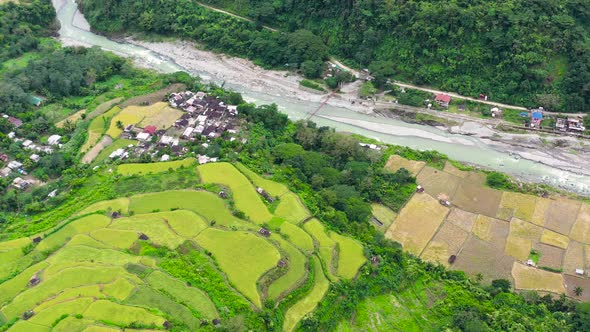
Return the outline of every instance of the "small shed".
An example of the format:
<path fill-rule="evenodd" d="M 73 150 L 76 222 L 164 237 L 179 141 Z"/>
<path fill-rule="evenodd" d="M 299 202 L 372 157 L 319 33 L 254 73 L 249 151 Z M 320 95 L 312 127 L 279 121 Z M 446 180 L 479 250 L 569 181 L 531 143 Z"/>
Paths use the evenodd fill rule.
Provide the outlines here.
<path fill-rule="evenodd" d="M 271 233 L 270 231 L 263 227 L 262 226 L 259 230 L 259 233 L 264 236 L 266 237 L 270 237 Z"/>
<path fill-rule="evenodd" d="M 149 240 L 149 237 L 145 234 L 141 233 L 139 237 L 140 240 L 145 240 L 143 241 L 148 240 Z"/>
<path fill-rule="evenodd" d="M 446 94 L 437 94 L 435 98 L 435 102 L 437 102 L 440 106 L 444 107 L 448 107 L 451 101 L 451 96 Z"/>

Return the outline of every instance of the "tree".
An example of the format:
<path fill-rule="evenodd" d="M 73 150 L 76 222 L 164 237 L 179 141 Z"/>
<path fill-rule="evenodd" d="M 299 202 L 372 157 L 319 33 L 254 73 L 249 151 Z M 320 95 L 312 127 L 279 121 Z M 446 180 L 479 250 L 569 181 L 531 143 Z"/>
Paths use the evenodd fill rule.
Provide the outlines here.
<path fill-rule="evenodd" d="M 491 286 L 494 288 L 499 290 L 503 292 L 509 292 L 511 289 L 511 283 L 509 280 L 505 279 L 496 279 L 492 281 Z"/>
<path fill-rule="evenodd" d="M 392 78 L 395 73 L 394 68 L 394 63 L 390 61 L 374 61 L 369 65 L 369 69 L 371 74 L 374 78 L 375 85 L 379 88 L 383 88 L 389 78 Z"/>
<path fill-rule="evenodd" d="M 369 81 L 365 82 L 365 84 L 364 82 L 359 91 L 359 96 L 362 98 L 366 98 L 373 97 L 377 92 L 377 90 L 373 84 Z"/>
<path fill-rule="evenodd" d="M 579 297 L 581 296 L 583 292 L 583 288 L 579 286 L 576 286 L 574 290 L 574 294 Z"/>
<path fill-rule="evenodd" d="M 320 77 L 322 70 L 322 62 L 318 61 L 306 60 L 301 64 L 300 68 L 303 74 L 306 78 L 308 78 L 312 79 Z"/>
<path fill-rule="evenodd" d="M 116 123 L 116 127 L 121 130 L 125 129 L 124 128 L 124 123 L 123 125 L 122 121 L 118 120 Z"/>

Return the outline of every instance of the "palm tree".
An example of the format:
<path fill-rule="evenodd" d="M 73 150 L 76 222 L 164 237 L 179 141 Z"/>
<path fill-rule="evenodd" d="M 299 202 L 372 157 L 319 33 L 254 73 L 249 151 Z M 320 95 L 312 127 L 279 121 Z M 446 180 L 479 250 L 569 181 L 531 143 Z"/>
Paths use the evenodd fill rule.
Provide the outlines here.
<path fill-rule="evenodd" d="M 578 287 L 575 287 L 574 292 L 575 295 L 579 297 L 580 296 L 581 296 L 583 292 L 583 288 L 579 287 L 581 286 L 576 286 Z"/>
<path fill-rule="evenodd" d="M 124 125 L 123 125 L 122 121 L 118 120 L 116 123 L 116 127 L 122 130 L 124 129 Z"/>

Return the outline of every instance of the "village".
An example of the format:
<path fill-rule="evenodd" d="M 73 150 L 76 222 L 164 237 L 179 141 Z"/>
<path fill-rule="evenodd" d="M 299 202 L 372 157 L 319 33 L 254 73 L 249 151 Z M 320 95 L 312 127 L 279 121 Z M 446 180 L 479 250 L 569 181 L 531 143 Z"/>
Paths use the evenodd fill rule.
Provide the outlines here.
<path fill-rule="evenodd" d="M 136 124 L 121 124 L 124 128 L 119 138 L 138 141 L 136 145 L 132 144 L 115 150 L 109 156 L 109 160 L 135 158 L 145 156 L 162 161 L 168 161 L 172 159 L 185 156 L 189 151 L 187 145 L 199 143 L 206 150 L 214 139 L 222 138 L 232 142 L 236 140 L 239 132 L 238 110 L 236 105 L 227 105 L 221 100 L 216 97 L 210 96 L 203 92 L 184 91 L 170 94 L 168 102 L 173 109 L 180 109 L 183 113 L 170 128 L 158 129 L 159 123 L 149 124 L 141 127 Z M 218 157 L 205 154 L 196 154 L 199 164 L 218 161 Z M 241 143 L 246 143 L 244 138 Z"/>

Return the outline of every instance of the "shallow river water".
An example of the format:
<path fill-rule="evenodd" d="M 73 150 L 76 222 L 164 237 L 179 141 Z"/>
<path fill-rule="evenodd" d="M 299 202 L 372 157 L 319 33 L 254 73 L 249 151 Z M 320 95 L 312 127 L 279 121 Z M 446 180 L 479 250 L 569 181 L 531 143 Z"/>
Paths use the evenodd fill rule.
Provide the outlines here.
<path fill-rule="evenodd" d="M 421 150 L 436 150 L 456 160 L 469 163 L 504 172 L 527 181 L 544 183 L 586 195 L 590 195 L 590 177 L 561 170 L 539 163 L 523 159 L 516 159 L 506 153 L 496 151 L 477 138 L 451 134 L 433 127 L 409 124 L 400 121 L 359 113 L 346 108 L 325 105 L 313 119 L 316 123 L 333 127 L 339 130 L 359 134 L 388 143 L 405 146 Z M 61 26 L 60 31 L 60 39 L 66 44 L 79 44 L 87 46 L 97 46 L 121 55 L 133 58 L 147 66 L 163 72 L 173 72 L 185 69 L 176 64 L 173 60 L 136 45 L 114 41 L 89 31 L 88 24 L 78 10 L 74 0 L 53 0 Z M 264 93 L 249 90 L 248 86 L 226 83 L 225 87 L 241 92 L 245 99 L 259 104 L 276 103 L 281 111 L 289 115 L 290 119 L 302 119 L 319 107 L 319 103 L 302 101 L 292 97 L 281 96 L 280 94 Z M 206 72 L 194 72 L 190 74 L 199 75 L 205 79 L 213 76 Z"/>

